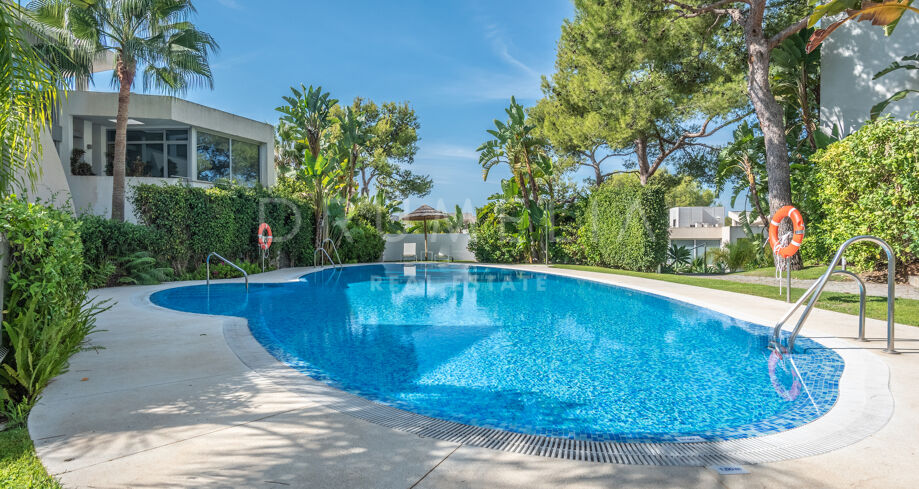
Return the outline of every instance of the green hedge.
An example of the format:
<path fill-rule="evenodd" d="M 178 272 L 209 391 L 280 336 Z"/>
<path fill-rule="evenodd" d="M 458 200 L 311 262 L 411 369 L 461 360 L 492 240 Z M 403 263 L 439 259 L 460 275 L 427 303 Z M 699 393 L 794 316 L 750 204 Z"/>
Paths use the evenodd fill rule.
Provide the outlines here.
<path fill-rule="evenodd" d="M 915 265 L 919 259 L 919 121 L 915 118 L 901 122 L 890 118 L 882 118 L 867 124 L 857 131 L 812 157 L 816 170 L 818 199 L 826 216 L 813 230 L 809 230 L 808 237 L 819 242 L 823 260 L 828 261 L 843 242 L 851 237 L 864 234 L 874 235 L 886 240 L 894 249 L 901 274 L 907 265 Z M 865 244 L 853 246 L 846 254 L 847 260 L 860 269 L 874 269 L 886 265 L 886 256 L 878 246 Z"/>
<path fill-rule="evenodd" d="M 578 241 L 583 249 L 583 255 L 589 264 L 638 271 L 653 271 L 665 260 L 668 243 L 668 210 L 665 204 L 665 190 L 653 185 L 643 186 L 638 182 L 621 180 L 606 183 L 592 192 L 582 218 L 582 224 L 578 234 Z"/>
<path fill-rule="evenodd" d="M 259 208 L 262 202 L 264 213 L 263 220 L 271 226 L 275 240 L 271 248 L 271 257 L 282 256 L 282 261 L 293 266 L 311 265 L 313 250 L 313 211 L 307 200 L 299 196 L 279 191 L 273 191 L 258 187 L 254 189 L 235 186 L 224 188 L 202 188 L 183 185 L 151 185 L 137 185 L 131 197 L 140 221 L 158 232 L 161 237 L 160 247 L 156 252 L 180 274 L 197 267 L 210 252 L 216 252 L 232 260 L 258 261 L 258 253 L 256 233 L 260 223 Z M 296 231 L 298 216 L 300 225 Z"/>
<path fill-rule="evenodd" d="M 349 222 L 347 226 L 347 231 L 339 243 L 338 250 L 342 262 L 347 263 L 358 263 L 375 262 L 381 260 L 385 245 L 385 241 L 382 235 L 374 226 L 362 220 Z"/>
<path fill-rule="evenodd" d="M 5 286 L 4 321 L 3 327 L 4 341 L 12 350 L 4 362 L 0 374 L 3 390 L 0 402 L 3 414 L 15 422 L 21 422 L 44 388 L 53 377 L 66 371 L 68 359 L 81 349 L 87 335 L 93 331 L 98 308 L 88 302 L 83 277 L 83 247 L 78 230 L 79 225 L 67 212 L 23 201 L 13 195 L 0 201 L 0 231 L 9 243 L 9 264 Z"/>

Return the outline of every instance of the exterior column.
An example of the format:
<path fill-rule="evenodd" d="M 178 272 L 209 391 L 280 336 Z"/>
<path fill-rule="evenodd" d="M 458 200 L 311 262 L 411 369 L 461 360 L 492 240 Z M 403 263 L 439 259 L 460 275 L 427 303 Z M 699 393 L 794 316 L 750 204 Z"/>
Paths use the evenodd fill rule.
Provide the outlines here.
<path fill-rule="evenodd" d="M 71 170 L 69 166 L 70 159 L 73 148 L 74 131 L 73 130 L 74 118 L 70 115 L 65 115 L 60 119 L 62 134 L 61 132 L 60 155 L 60 159 L 65 171 L 65 175 L 70 176 L 71 174 Z"/>
<path fill-rule="evenodd" d="M 197 129 L 193 126 L 189 128 L 189 137 L 187 155 L 188 175 L 189 181 L 193 181 L 197 180 L 197 166 L 196 162 L 197 158 Z"/>

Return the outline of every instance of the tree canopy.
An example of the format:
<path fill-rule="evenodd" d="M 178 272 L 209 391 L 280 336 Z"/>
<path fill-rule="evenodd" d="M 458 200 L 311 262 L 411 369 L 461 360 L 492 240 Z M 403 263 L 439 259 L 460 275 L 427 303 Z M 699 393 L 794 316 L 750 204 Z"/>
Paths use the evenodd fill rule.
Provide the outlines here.
<path fill-rule="evenodd" d="M 631 155 L 630 164 L 644 184 L 666 160 L 710 149 L 701 140 L 742 116 L 747 105 L 744 95 L 742 62 L 730 37 L 715 35 L 708 29 L 710 25 L 698 18 L 676 23 L 659 6 L 634 0 L 575 0 L 576 18 L 564 23 L 558 49 L 555 75 L 544 83 L 546 96 L 535 113 L 542 122 L 541 129 L 552 142 L 567 153 L 584 155 L 599 149 Z M 578 120 L 588 122 L 582 127 L 575 127 Z"/>

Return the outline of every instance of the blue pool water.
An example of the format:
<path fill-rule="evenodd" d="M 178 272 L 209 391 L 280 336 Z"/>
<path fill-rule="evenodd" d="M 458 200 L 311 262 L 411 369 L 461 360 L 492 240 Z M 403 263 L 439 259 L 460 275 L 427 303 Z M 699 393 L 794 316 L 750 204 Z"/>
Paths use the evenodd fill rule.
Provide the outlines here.
<path fill-rule="evenodd" d="M 351 267 L 306 275 L 297 282 L 278 284 L 252 284 L 247 294 L 242 284 L 179 287 L 158 292 L 150 298 L 156 305 L 189 312 L 247 317 L 253 336 L 274 356 L 310 376 L 361 396 L 417 413 L 463 423 L 527 433 L 599 440 L 659 441 L 694 435 L 709 439 L 732 439 L 776 432 L 802 425 L 822 415 L 835 403 L 843 362 L 837 354 L 808 339 L 800 338 L 794 360 L 770 358 L 768 328 L 740 321 L 704 308 L 642 292 L 567 277 L 478 266 L 419 264 L 415 266 L 391 264 Z"/>

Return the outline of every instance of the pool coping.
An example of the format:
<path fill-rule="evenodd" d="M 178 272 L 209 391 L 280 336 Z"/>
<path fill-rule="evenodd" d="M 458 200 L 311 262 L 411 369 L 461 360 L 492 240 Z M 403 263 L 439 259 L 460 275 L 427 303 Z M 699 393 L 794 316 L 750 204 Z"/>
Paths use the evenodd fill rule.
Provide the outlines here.
<path fill-rule="evenodd" d="M 824 415 L 805 425 L 779 433 L 723 441 L 655 442 L 619 442 L 582 440 L 540 435 L 530 435 L 498 429 L 475 426 L 426 416 L 376 402 L 347 392 L 312 378 L 275 358 L 251 335 L 246 318 L 204 315 L 222 318 L 224 337 L 231 351 L 248 367 L 276 385 L 349 416 L 403 432 L 459 444 L 523 454 L 563 459 L 636 465 L 663 465 L 696 466 L 759 464 L 823 454 L 853 444 L 879 431 L 892 418 L 894 405 L 889 387 L 890 375 L 888 366 L 878 358 L 862 350 L 847 349 L 848 344 L 837 338 L 821 338 L 819 343 L 836 351 L 846 364 L 838 384 L 839 394 L 836 404 Z M 579 276 L 562 269 L 535 270 L 525 267 L 482 264 L 470 264 L 476 266 L 523 270 L 575 278 L 645 292 L 707 308 L 740 320 L 762 324 L 742 312 L 669 293 L 604 279 Z M 196 284 L 182 283 L 160 287 L 136 297 L 138 304 L 193 317 L 203 315 L 177 311 L 159 306 L 150 301 L 151 294 L 165 289 Z M 304 276 L 327 268 L 293 269 L 281 279 L 266 277 L 265 283 L 295 281 Z"/>

